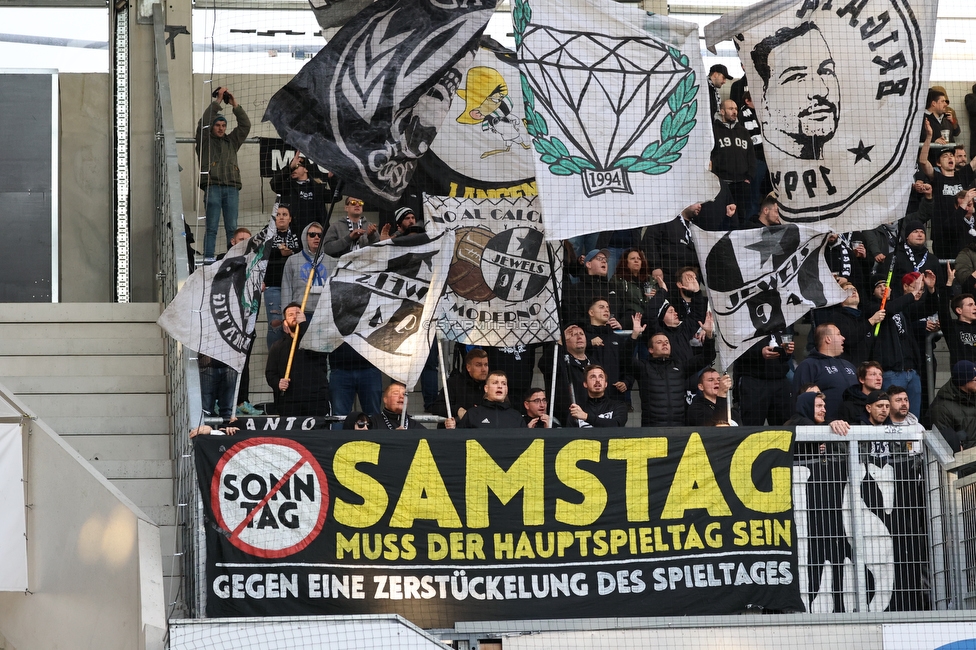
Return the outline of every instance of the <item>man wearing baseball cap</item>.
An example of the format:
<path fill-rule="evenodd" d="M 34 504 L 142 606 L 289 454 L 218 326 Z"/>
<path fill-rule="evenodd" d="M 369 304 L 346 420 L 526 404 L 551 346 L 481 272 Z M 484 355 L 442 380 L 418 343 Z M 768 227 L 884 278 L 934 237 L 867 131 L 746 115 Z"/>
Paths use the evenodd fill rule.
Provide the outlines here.
<path fill-rule="evenodd" d="M 720 89 L 731 77 L 726 66 L 722 64 L 715 64 L 709 69 L 708 78 L 710 93 L 710 107 L 712 119 L 715 120 L 721 119 L 719 112 L 719 108 L 721 104 L 721 96 Z"/>
<path fill-rule="evenodd" d="M 567 324 L 578 324 L 583 326 L 589 323 L 588 311 L 595 299 L 602 298 L 608 301 L 612 317 L 623 323 L 627 323 L 637 310 L 627 305 L 640 305 L 639 299 L 629 300 L 630 292 L 636 290 L 636 286 L 618 278 L 608 278 L 608 269 L 609 251 L 605 249 L 593 249 L 580 259 L 585 271 L 579 278 L 579 282 L 564 287 L 563 312 L 563 322 Z"/>
<path fill-rule="evenodd" d="M 931 407 L 932 423 L 942 434 L 954 452 L 976 446 L 976 364 L 967 360 L 961 360 L 952 365 L 951 378 L 939 391 Z"/>

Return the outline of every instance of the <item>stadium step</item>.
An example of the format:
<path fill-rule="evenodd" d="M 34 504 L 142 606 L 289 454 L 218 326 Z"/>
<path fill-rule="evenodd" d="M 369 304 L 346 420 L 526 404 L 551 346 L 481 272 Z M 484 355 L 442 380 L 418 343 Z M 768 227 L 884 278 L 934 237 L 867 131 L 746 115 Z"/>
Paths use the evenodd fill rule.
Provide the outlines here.
<path fill-rule="evenodd" d="M 173 561 L 177 531 L 177 510 L 174 500 L 174 468 L 165 371 L 163 334 L 155 322 L 161 312 L 158 304 L 7 304 L 0 314 L 0 377 L 34 412 L 160 526 L 161 546 L 167 602 L 172 602 L 179 583 L 181 564 Z"/>

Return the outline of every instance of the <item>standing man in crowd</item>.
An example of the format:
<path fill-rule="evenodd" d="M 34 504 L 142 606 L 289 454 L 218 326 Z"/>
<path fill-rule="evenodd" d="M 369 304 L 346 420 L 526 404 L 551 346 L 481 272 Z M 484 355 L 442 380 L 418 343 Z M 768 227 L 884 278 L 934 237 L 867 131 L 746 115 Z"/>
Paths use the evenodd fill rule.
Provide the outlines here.
<path fill-rule="evenodd" d="M 834 323 L 826 323 L 818 326 L 814 331 L 814 339 L 816 350 L 804 359 L 795 370 L 793 380 L 794 394 L 799 394 L 801 386 L 808 383 L 815 383 L 824 394 L 827 412 L 826 421 L 833 421 L 837 418 L 843 395 L 847 388 L 858 383 L 857 372 L 853 365 L 840 357 L 844 349 L 844 337 Z"/>
<path fill-rule="evenodd" d="M 584 384 L 585 395 L 577 397 L 578 403 L 571 404 L 569 408 L 569 414 L 581 428 L 598 427 L 621 427 L 626 425 L 628 414 L 627 406 L 622 402 L 610 399 L 606 394 L 608 383 L 606 372 L 601 366 L 594 364 L 586 368 Z"/>
<path fill-rule="evenodd" d="M 708 78 L 710 106 L 710 114 L 714 120 L 720 119 L 720 106 L 722 101 L 721 96 L 720 89 L 731 77 L 726 66 L 722 64 L 715 64 L 709 70 Z"/>
<path fill-rule="evenodd" d="M 281 197 L 280 201 L 290 205 L 292 212 L 292 228 L 294 232 L 300 232 L 313 221 L 321 223 L 326 229 L 329 225 L 328 207 L 333 198 L 333 189 L 325 180 L 310 174 L 308 160 L 297 150 L 289 165 L 275 173 L 271 179 L 271 189 Z"/>
<path fill-rule="evenodd" d="M 307 322 L 299 303 L 290 303 L 285 307 L 283 326 L 286 337 L 276 342 L 267 353 L 266 380 L 275 393 L 276 414 L 284 416 L 322 416 L 330 414 L 330 403 L 327 354 L 301 348 L 300 342 L 307 330 Z M 298 338 L 289 378 L 285 378 L 293 337 Z"/>
<path fill-rule="evenodd" d="M 490 371 L 484 386 L 484 394 L 480 404 L 466 411 L 458 424 L 458 428 L 526 428 L 526 423 L 522 415 L 508 404 L 508 390 L 507 377 L 503 371 Z"/>
<path fill-rule="evenodd" d="M 368 223 L 363 217 L 364 200 L 353 197 L 346 197 L 345 202 L 346 217 L 330 225 L 323 241 L 324 252 L 333 257 L 339 257 L 349 252 L 379 241 L 379 232 L 376 225 Z"/>
<path fill-rule="evenodd" d="M 976 364 L 967 360 L 961 360 L 952 365 L 951 378 L 939 391 L 931 406 L 930 413 L 933 425 L 938 429 L 954 452 L 973 447 L 976 443 Z"/>
<path fill-rule="evenodd" d="M 737 217 L 740 223 L 744 220 L 752 192 L 751 183 L 756 174 L 756 158 L 751 137 L 744 127 L 738 120 L 738 108 L 733 100 L 727 100 L 721 103 L 721 118 L 713 121 L 713 129 L 715 140 L 711 156 L 711 171 L 728 186 L 733 202 L 737 207 Z"/>
<path fill-rule="evenodd" d="M 548 404 L 548 399 L 544 390 L 540 388 L 533 387 L 529 389 L 523 402 L 523 407 L 525 411 L 528 422 L 527 426 L 530 428 L 550 428 L 551 421 L 547 412 Z M 552 426 L 558 426 L 554 422 Z"/>
<path fill-rule="evenodd" d="M 483 349 L 476 348 L 469 351 L 464 358 L 464 367 L 450 376 L 447 380 L 447 394 L 453 412 L 458 419 L 463 418 L 465 412 L 478 404 L 482 401 L 489 370 L 488 355 Z M 442 388 L 429 411 L 433 414 L 444 417 L 448 417 L 447 400 Z"/>
<path fill-rule="evenodd" d="M 216 238 L 222 212 L 228 246 L 237 226 L 239 195 L 242 185 L 237 153 L 250 132 L 251 124 L 244 110 L 226 87 L 219 87 L 214 94 L 214 100 L 205 110 L 197 126 L 196 141 L 196 152 L 199 158 L 201 170 L 200 187 L 205 193 L 206 217 L 206 231 L 204 243 L 204 264 L 215 262 Z M 222 101 L 231 106 L 238 125 L 231 131 L 227 132 L 227 118 L 219 113 Z"/>

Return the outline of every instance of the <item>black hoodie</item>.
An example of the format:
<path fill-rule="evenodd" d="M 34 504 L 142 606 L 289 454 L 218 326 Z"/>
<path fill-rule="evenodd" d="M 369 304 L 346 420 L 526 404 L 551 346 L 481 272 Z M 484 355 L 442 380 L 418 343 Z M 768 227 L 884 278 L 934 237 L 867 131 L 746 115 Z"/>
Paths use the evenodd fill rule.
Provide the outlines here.
<path fill-rule="evenodd" d="M 527 428 L 525 420 L 521 414 L 506 402 L 502 403 L 484 399 L 481 404 L 468 410 L 458 424 L 458 428 L 496 428 L 500 429 L 521 428 Z"/>

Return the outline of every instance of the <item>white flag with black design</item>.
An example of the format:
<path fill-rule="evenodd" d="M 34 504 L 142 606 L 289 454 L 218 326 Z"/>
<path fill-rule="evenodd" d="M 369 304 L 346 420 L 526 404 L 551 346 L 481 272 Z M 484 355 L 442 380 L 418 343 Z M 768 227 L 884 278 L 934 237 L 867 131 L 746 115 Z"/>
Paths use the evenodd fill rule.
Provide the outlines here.
<path fill-rule="evenodd" d="M 718 179 L 708 171 L 713 139 L 708 96 L 696 25 L 647 12 L 609 0 L 516 0 L 512 10 L 528 128 L 536 153 L 536 177 L 547 218 L 547 239 L 562 239 L 601 230 L 631 228 L 667 221 L 690 204 L 714 199 L 719 190 Z M 648 210 L 647 197 L 654 197 L 654 210 Z M 613 219 L 578 218 L 599 214 Z"/>
<path fill-rule="evenodd" d="M 421 159 L 413 184 L 429 194 L 469 198 L 486 198 L 490 194 L 496 196 L 532 196 L 537 194 L 535 182 L 535 156 L 524 118 L 524 103 L 515 53 L 503 48 L 485 36 L 473 62 L 463 77 L 450 111 L 429 150 Z"/>
<path fill-rule="evenodd" d="M 557 301 L 562 268 L 562 248 L 546 242 L 546 233 L 537 197 L 485 199 L 464 199 L 426 195 L 424 208 L 428 232 L 436 233 L 452 229 L 456 235 L 447 283 L 438 313 L 438 323 L 446 338 L 464 344 L 497 347 L 511 347 L 557 340 L 559 336 Z"/>
<path fill-rule="evenodd" d="M 903 213 L 909 198 L 932 62 L 938 2 L 927 0 L 863 0 L 819 3 L 805 0 L 767 0 L 730 13 L 705 28 L 707 47 L 731 39 L 737 48 L 762 129 L 765 156 L 784 222 L 816 223 L 819 229 L 841 232 L 871 229 Z"/>
<path fill-rule="evenodd" d="M 494 10 L 495 0 L 474 3 L 428 2 L 421 0 L 379 0 L 352 18 L 300 72 L 271 98 L 264 119 L 272 121 L 282 140 L 323 164 L 344 181 L 347 194 L 393 206 L 406 188 L 416 168 L 418 159 L 427 151 L 449 111 L 461 79 L 470 64 L 481 35 Z"/>
<path fill-rule="evenodd" d="M 189 348 L 224 363 L 238 371 L 244 367 L 254 334 L 256 320 L 260 306 L 261 292 L 268 259 L 265 243 L 276 231 L 275 223 L 272 219 L 266 228 L 256 235 L 232 247 L 220 261 L 197 269 L 190 277 L 161 315 L 157 322 L 168 334 Z"/>
<path fill-rule="evenodd" d="M 699 262 L 716 326 L 716 347 L 722 366 L 727 368 L 759 339 L 768 337 L 794 323 L 810 310 L 843 302 L 847 294 L 841 290 L 827 265 L 824 254 L 828 235 L 808 226 L 789 224 L 723 233 L 705 230 L 692 226 Z"/>
<path fill-rule="evenodd" d="M 318 306 L 301 343 L 303 348 L 329 353 L 345 342 L 388 376 L 409 386 L 416 384 L 428 356 L 435 332 L 432 322 L 447 276 L 454 236 L 453 232 L 432 238 L 425 234 L 404 235 L 348 253 L 340 258 L 319 300 Z"/>

